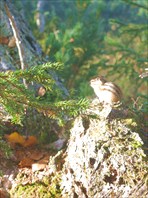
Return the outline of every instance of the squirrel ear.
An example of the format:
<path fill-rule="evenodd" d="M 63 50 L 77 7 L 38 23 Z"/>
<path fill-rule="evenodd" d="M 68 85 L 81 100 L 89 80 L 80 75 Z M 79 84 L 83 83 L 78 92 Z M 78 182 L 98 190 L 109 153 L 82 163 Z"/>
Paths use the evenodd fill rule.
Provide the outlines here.
<path fill-rule="evenodd" d="M 104 78 L 104 76 L 98 76 L 97 79 L 99 80 L 103 80 Z"/>
<path fill-rule="evenodd" d="M 101 79 L 101 76 L 97 76 L 96 79 L 99 80 Z"/>
<path fill-rule="evenodd" d="M 107 81 L 105 77 L 104 76 L 100 76 L 99 79 L 102 83 L 106 83 Z"/>

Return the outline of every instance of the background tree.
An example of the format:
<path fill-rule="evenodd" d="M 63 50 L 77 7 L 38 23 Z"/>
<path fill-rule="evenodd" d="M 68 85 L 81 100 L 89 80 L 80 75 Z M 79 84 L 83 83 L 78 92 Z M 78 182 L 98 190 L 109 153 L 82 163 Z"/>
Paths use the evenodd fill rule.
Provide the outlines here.
<path fill-rule="evenodd" d="M 145 79 L 141 80 L 138 75 L 143 72 L 147 62 L 147 47 L 146 43 L 147 39 L 147 34 L 146 30 L 147 26 L 147 3 L 145 0 L 141 1 L 126 1 L 120 0 L 121 1 L 112 0 L 114 1 L 107 0 L 105 1 L 101 0 L 99 1 L 73 1 L 69 2 L 65 1 L 61 2 L 51 2 L 45 1 L 42 7 L 42 11 L 45 21 L 45 25 L 44 32 L 40 33 L 34 27 L 34 32 L 43 48 L 44 52 L 48 55 L 51 60 L 63 62 L 65 68 L 62 74 L 65 83 L 68 88 L 76 88 L 76 95 L 87 96 L 92 95 L 92 91 L 88 87 L 88 82 L 91 77 L 95 75 L 102 74 L 110 78 L 110 80 L 116 80 L 122 87 L 126 100 L 133 98 L 137 98 L 140 94 L 145 94 L 146 86 Z M 24 3 L 28 6 L 35 8 L 35 3 Z M 36 21 L 30 21 L 36 28 Z M 34 15 L 39 12 L 37 9 Z"/>

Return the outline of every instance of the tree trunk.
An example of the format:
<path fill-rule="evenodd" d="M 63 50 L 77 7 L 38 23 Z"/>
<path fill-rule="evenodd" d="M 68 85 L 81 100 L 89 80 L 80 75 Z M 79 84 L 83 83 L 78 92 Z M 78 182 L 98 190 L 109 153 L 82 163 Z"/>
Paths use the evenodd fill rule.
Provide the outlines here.
<path fill-rule="evenodd" d="M 0 70 L 3 71 L 10 69 L 20 69 L 21 67 L 20 59 L 17 46 L 15 41 L 16 41 L 14 33 L 12 28 L 11 21 L 11 16 L 15 24 L 15 30 L 18 35 L 22 46 L 23 52 L 23 56 L 25 64 L 25 67 L 29 67 L 35 65 L 41 64 L 43 60 L 41 47 L 38 45 L 28 26 L 28 25 L 23 17 L 23 16 L 14 6 L 11 2 L 12 1 L 6 1 L 4 2 L 3 0 L 1 1 L 0 12 L 1 22 L 0 26 L 1 26 L 0 38 L 1 46 L 0 44 L 1 55 Z M 9 9 L 9 13 L 8 14 L 7 9 Z"/>
<path fill-rule="evenodd" d="M 33 66 L 40 65 L 46 62 L 49 62 L 49 59 L 45 58 L 43 54 L 42 50 L 40 46 L 37 42 L 30 29 L 24 17 L 23 12 L 17 10 L 11 2 L 12 1 L 6 0 L 7 1 L 2 0 L 0 6 L 0 29 L 1 27 L 0 36 L 0 53 L 1 57 L 0 62 L 0 71 L 12 70 L 19 69 L 24 69 Z M 56 81 L 59 88 L 63 90 L 63 95 L 68 95 L 67 91 L 62 84 L 56 74 L 52 72 L 52 74 Z M 22 68 L 21 63 L 18 46 L 16 44 L 16 39 L 14 34 L 14 30 L 17 35 L 17 36 L 21 45 L 21 55 L 23 56 L 24 68 Z M 11 17 L 15 24 L 11 25 Z M 9 10 L 9 14 L 7 10 L 7 8 Z M 16 27 L 11 27 L 14 26 Z M 15 30 L 12 29 L 14 28 Z"/>
<path fill-rule="evenodd" d="M 40 46 L 37 42 L 30 29 L 25 19 L 23 14 L 23 10 L 18 11 L 14 5 L 12 1 L 6 0 L 7 1 L 2 0 L 0 3 L 0 29 L 1 27 L 0 34 L 0 56 L 1 54 L 0 63 L 0 71 L 14 70 L 21 69 L 23 70 L 32 67 L 30 66 L 35 66 L 40 65 L 44 63 L 49 62 L 49 59 L 45 58 L 43 54 L 42 50 Z M 51 130 L 49 126 L 50 119 L 36 112 L 35 111 L 35 115 L 26 115 L 26 123 L 27 129 L 24 129 L 34 133 L 38 130 L 39 133 L 43 131 L 47 132 Z M 55 72 L 51 71 L 50 74 L 55 80 L 57 87 L 61 90 L 63 94 L 63 98 L 67 96 L 68 92 L 59 79 L 59 78 Z M 41 85 L 35 84 L 28 85 L 23 78 L 24 86 L 33 88 L 37 91 Z M 41 127 L 39 126 L 44 125 Z"/>

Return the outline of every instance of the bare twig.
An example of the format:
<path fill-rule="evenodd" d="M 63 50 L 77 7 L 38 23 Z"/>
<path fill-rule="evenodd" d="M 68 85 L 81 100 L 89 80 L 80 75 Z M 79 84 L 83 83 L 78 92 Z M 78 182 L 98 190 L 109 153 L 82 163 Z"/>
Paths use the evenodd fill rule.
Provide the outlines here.
<path fill-rule="evenodd" d="M 24 70 L 26 69 L 24 58 L 24 49 L 23 49 L 21 40 L 17 26 L 15 20 L 14 16 L 11 14 L 10 9 L 9 9 L 7 4 L 5 2 L 4 6 L 5 6 L 6 13 L 9 19 L 11 27 L 12 27 L 13 33 L 16 41 L 16 45 L 18 49 L 18 52 L 20 60 L 21 65 L 21 69 Z M 23 79 L 23 82 L 26 88 L 28 88 L 28 85 L 25 79 Z"/>

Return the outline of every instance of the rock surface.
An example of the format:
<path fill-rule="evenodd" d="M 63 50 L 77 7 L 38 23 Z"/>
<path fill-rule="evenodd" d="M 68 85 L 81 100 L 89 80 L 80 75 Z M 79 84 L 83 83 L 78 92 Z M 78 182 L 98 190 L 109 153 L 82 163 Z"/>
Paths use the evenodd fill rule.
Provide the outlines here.
<path fill-rule="evenodd" d="M 126 126 L 126 123 L 124 119 L 113 119 L 111 120 L 99 117 L 97 118 L 91 118 L 87 115 L 83 116 L 83 115 L 78 117 L 75 121 L 74 126 L 71 130 L 71 133 L 68 146 L 66 153 L 66 157 L 64 166 L 63 170 L 62 183 L 62 193 L 63 197 L 93 198 L 120 197 L 124 198 L 131 197 L 129 198 L 137 197 L 146 198 L 148 192 L 147 191 L 145 179 L 146 173 L 146 168 L 145 155 L 141 147 L 143 143 L 138 133 L 134 132 L 130 128 Z M 120 110 L 118 114 L 121 114 Z"/>

